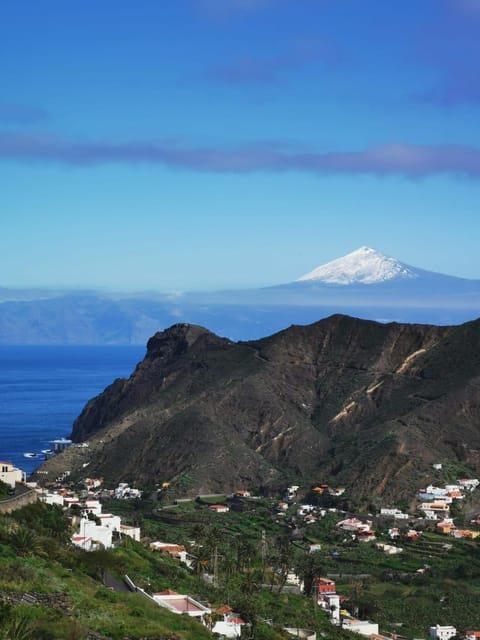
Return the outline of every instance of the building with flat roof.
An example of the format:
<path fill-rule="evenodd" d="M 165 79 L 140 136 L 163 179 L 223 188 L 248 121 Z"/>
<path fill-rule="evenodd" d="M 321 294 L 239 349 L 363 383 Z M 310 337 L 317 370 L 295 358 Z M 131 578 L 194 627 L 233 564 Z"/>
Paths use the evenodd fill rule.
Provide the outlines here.
<path fill-rule="evenodd" d="M 171 590 L 168 590 L 153 594 L 153 598 L 158 604 L 174 613 L 187 615 L 191 617 L 199 618 L 203 621 L 204 616 L 211 613 L 211 609 L 203 605 L 188 595 L 183 595 Z"/>

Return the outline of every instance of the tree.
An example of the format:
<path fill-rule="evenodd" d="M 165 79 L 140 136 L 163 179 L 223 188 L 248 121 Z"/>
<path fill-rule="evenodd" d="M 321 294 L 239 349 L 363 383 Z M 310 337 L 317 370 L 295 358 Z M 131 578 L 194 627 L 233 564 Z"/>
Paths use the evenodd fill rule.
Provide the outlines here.
<path fill-rule="evenodd" d="M 322 554 L 319 551 L 311 553 L 303 551 L 297 554 L 294 559 L 294 566 L 297 573 L 302 579 L 304 582 L 304 593 L 308 596 L 313 594 L 314 578 L 320 577 L 322 572 L 323 558 Z"/>
<path fill-rule="evenodd" d="M 19 556 L 24 556 L 33 555 L 40 551 L 40 547 L 38 538 L 36 534 L 28 528 L 20 525 L 12 534 L 10 539 L 11 545 Z"/>
<path fill-rule="evenodd" d="M 251 538 L 245 535 L 242 535 L 237 538 L 236 542 L 237 564 L 237 570 L 244 570 L 249 567 L 258 558 L 258 551 L 257 546 Z"/>

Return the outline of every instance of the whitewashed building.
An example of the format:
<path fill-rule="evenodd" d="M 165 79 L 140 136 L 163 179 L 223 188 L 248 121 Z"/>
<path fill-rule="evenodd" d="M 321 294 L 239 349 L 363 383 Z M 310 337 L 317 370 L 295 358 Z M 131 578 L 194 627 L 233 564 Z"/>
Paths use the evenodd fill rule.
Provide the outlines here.
<path fill-rule="evenodd" d="M 81 519 L 80 526 L 79 535 L 86 538 L 90 537 L 92 541 L 100 544 L 107 549 L 113 547 L 112 538 L 113 530 L 105 526 L 100 526 L 96 524 L 96 522 L 86 519 Z"/>
<path fill-rule="evenodd" d="M 53 493 L 48 492 L 41 494 L 39 499 L 45 503 L 50 505 L 54 505 L 54 504 L 58 505 L 62 507 L 64 506 L 64 496 L 61 494 L 53 492 Z"/>
<path fill-rule="evenodd" d="M 15 467 L 12 463 L 8 462 L 0 461 L 0 480 L 5 483 L 14 488 L 16 482 L 26 482 L 26 476 L 25 472 Z"/>
<path fill-rule="evenodd" d="M 436 640 L 448 640 L 457 634 L 457 631 L 455 627 L 451 625 L 447 625 L 443 626 L 438 624 L 430 627 L 429 632 L 430 637 Z"/>

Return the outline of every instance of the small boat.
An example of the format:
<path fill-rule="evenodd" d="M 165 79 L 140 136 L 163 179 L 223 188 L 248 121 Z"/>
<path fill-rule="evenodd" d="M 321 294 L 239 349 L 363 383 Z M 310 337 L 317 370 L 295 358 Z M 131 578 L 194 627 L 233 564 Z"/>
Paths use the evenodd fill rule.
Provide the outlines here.
<path fill-rule="evenodd" d="M 35 458 L 39 455 L 36 453 L 35 453 L 28 452 L 23 454 L 25 458 Z"/>
<path fill-rule="evenodd" d="M 47 455 L 52 454 L 55 452 L 51 449 L 43 449 L 45 450 L 41 450 L 41 453 Z"/>

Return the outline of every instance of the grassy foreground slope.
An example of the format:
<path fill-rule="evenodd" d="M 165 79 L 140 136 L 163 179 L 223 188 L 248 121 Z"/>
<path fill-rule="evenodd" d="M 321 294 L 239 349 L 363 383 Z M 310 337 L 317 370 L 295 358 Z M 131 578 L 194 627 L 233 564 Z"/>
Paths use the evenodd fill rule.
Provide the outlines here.
<path fill-rule="evenodd" d="M 125 572 L 135 573 L 150 569 L 148 561 L 132 549 L 123 548 L 120 553 L 105 551 L 86 553 L 68 545 L 69 524 L 60 509 L 37 503 L 7 516 L 0 517 L 0 608 L 0 638 L 48 640 L 95 638 L 152 638 L 166 640 L 193 640 L 212 637 L 208 630 L 188 617 L 175 615 L 149 602 L 138 594 L 114 592 L 103 585 L 102 577 L 108 572 L 120 576 Z"/>
<path fill-rule="evenodd" d="M 128 574 L 138 585 L 153 593 L 169 588 L 210 603 L 213 610 L 227 602 L 249 623 L 246 636 L 262 640 L 281 640 L 289 637 L 282 628 L 287 625 L 309 626 L 324 634 L 326 638 L 347 638 L 351 635 L 329 624 L 324 613 L 316 610 L 311 599 L 299 594 L 277 594 L 268 589 L 261 589 L 261 573 L 256 560 L 255 538 L 248 526 L 248 518 L 242 518 L 245 531 L 239 550 L 240 564 L 231 557 L 230 573 L 223 572 L 222 579 L 215 585 L 205 580 L 203 554 L 199 552 L 197 565 L 189 570 L 170 557 L 151 551 L 146 545 L 126 539 L 115 549 L 86 552 L 69 544 L 70 523 L 63 511 L 58 507 L 37 503 L 0 518 L 0 640 L 105 640 L 200 640 L 214 637 L 208 629 L 189 617 L 176 615 L 150 602 L 138 594 L 114 591 L 106 586 Z M 229 549 L 218 546 L 223 570 L 228 563 L 224 554 Z M 184 538 L 186 531 L 171 529 L 167 535 Z M 204 541 L 202 545 L 207 551 L 207 540 L 199 529 L 192 532 Z M 156 526 L 144 527 L 154 535 Z"/>

